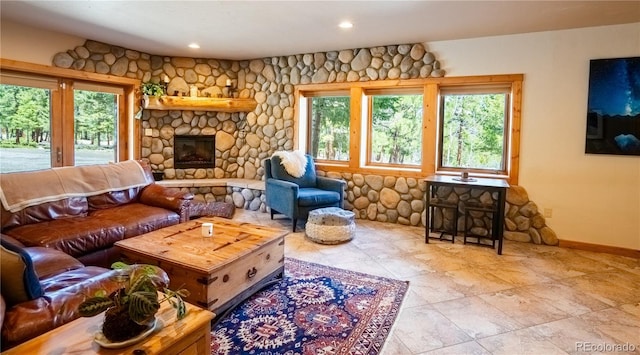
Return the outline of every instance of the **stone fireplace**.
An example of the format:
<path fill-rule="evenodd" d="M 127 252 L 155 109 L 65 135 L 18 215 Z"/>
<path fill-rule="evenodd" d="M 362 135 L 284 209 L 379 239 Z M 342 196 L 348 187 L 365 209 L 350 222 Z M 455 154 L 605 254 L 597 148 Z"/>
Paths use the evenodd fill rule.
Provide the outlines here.
<path fill-rule="evenodd" d="M 197 168 L 215 168 L 215 135 L 200 135 L 196 136 L 190 135 L 174 135 L 174 167 L 182 169 Z"/>

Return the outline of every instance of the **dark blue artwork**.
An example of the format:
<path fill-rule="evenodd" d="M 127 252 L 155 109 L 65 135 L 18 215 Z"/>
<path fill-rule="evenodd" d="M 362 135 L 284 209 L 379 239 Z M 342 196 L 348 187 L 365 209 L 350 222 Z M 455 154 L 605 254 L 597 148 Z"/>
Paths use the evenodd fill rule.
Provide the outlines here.
<path fill-rule="evenodd" d="M 601 59 L 590 61 L 589 91 L 588 102 L 586 143 L 585 153 L 600 154 L 640 155 L 640 57 L 633 57 L 629 58 Z"/>

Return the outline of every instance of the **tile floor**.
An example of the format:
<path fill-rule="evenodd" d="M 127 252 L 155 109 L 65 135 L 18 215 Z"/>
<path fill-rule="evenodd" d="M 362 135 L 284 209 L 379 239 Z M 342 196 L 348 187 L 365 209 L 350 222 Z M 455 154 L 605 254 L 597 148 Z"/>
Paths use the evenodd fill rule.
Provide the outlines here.
<path fill-rule="evenodd" d="M 527 354 L 640 353 L 640 260 L 607 254 L 505 241 L 502 257 L 488 248 L 456 243 L 433 241 L 428 245 L 424 243 L 424 228 L 357 220 L 357 236 L 352 242 L 333 246 L 315 244 L 305 238 L 301 222 L 297 232 L 289 234 L 285 240 L 285 256 L 356 271 L 410 281 L 410 286 L 395 324 L 382 352 L 386 354 Z M 267 213 L 237 210 L 234 219 L 291 229 L 291 221 L 279 216 L 273 222 Z M 635 351 L 608 348 L 616 345 L 635 346 Z"/>

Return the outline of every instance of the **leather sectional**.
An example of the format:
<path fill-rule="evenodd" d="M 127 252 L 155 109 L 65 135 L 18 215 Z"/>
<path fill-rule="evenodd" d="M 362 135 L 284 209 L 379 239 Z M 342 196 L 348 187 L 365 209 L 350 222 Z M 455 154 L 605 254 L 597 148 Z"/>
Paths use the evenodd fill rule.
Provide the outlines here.
<path fill-rule="evenodd" d="M 137 162 L 133 169 L 130 161 L 101 167 L 120 169 L 114 176 L 118 179 L 129 174 L 144 174 L 132 177 L 142 182 L 133 187 L 127 185 L 125 189 L 95 187 L 90 183 L 96 177 L 93 167 L 78 168 L 93 175 L 72 193 L 48 193 L 49 186 L 54 190 L 57 182 L 46 174 L 57 173 L 56 168 L 21 174 L 12 187 L 9 174 L 0 174 L 2 206 L 0 213 L 0 228 L 2 244 L 2 295 L 0 303 L 1 346 L 4 350 L 78 318 L 77 307 L 86 296 L 91 296 L 101 289 L 109 293 L 123 286 L 108 267 L 120 258 L 114 246 L 116 241 L 135 236 L 188 220 L 190 204 L 194 195 L 155 185 L 150 167 L 144 162 Z M 5 204 L 8 195 L 21 193 L 15 189 L 22 182 L 33 184 L 40 179 L 44 179 L 35 190 L 24 193 L 31 194 L 31 200 L 18 210 L 19 200 L 10 210 Z M 12 266 L 24 271 L 24 275 L 8 274 Z M 71 174 L 79 174 L 74 168 L 64 168 Z M 48 196 L 39 203 L 39 191 Z M 17 260 L 20 265 L 10 265 Z M 25 192 L 31 186 L 24 186 Z"/>

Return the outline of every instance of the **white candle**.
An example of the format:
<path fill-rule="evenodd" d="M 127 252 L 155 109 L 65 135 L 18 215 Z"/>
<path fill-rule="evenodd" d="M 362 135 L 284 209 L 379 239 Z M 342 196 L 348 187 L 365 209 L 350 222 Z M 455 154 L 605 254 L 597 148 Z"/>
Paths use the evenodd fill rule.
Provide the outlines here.
<path fill-rule="evenodd" d="M 190 88 L 190 96 L 193 97 L 197 97 L 198 95 L 198 88 L 194 85 L 193 84 Z"/>
<path fill-rule="evenodd" d="M 212 237 L 213 235 L 213 224 L 211 223 L 203 223 L 201 227 L 201 233 L 202 237 Z"/>
<path fill-rule="evenodd" d="M 226 81 L 226 86 L 231 86 L 231 81 L 232 80 L 228 79 Z"/>
<path fill-rule="evenodd" d="M 165 74 L 163 77 L 163 79 L 164 83 L 168 83 L 169 81 L 169 79 L 167 75 Z"/>

